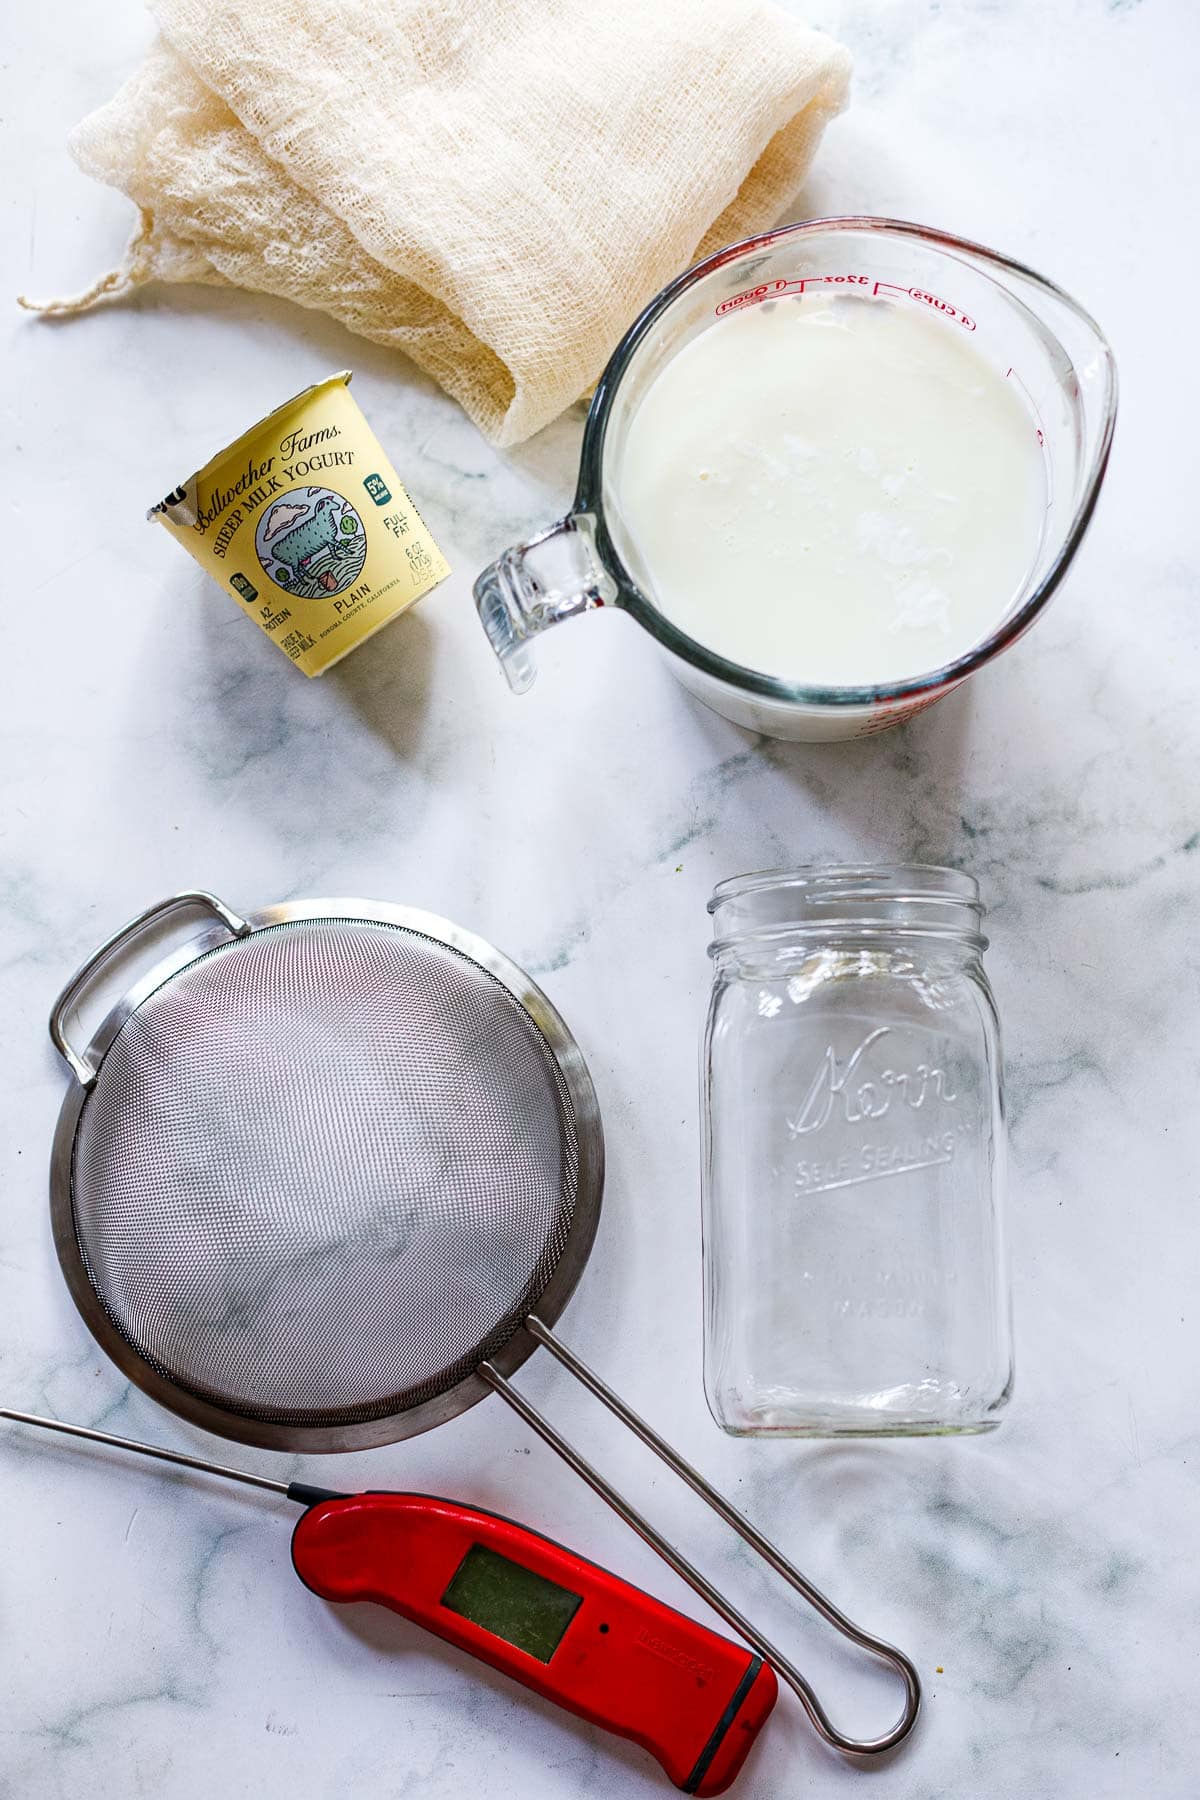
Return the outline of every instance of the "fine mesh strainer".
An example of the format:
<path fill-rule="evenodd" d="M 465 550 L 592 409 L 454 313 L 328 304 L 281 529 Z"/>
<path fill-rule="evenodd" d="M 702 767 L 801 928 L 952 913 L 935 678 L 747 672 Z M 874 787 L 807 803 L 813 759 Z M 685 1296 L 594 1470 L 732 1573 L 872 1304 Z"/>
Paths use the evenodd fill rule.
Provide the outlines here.
<path fill-rule="evenodd" d="M 476 936 L 424 912 L 350 900 L 282 904 L 244 919 L 207 892 L 175 895 L 122 928 L 75 976 L 53 1007 L 49 1033 L 76 1077 L 60 1115 L 52 1164 L 52 1214 L 59 1257 L 73 1298 L 101 1346 L 133 1381 L 171 1410 L 224 1437 L 292 1452 L 336 1451 L 394 1442 L 446 1420 L 495 1390 L 791 1684 L 826 1741 L 855 1754 L 887 1749 L 909 1732 L 920 1700 L 910 1660 L 849 1621 L 551 1331 L 591 1251 L 603 1188 L 603 1141 L 595 1094 L 580 1052 L 551 1003 L 515 965 Z M 893 1730 L 874 1740 L 850 1739 L 831 1724 L 805 1679 L 525 1399 L 508 1378 L 543 1344 L 839 1631 L 901 1673 L 905 1708 Z M 70 1042 L 66 1024 L 100 969 L 181 910 L 207 912 L 209 928 L 161 961 L 122 998 L 83 1053 Z"/>

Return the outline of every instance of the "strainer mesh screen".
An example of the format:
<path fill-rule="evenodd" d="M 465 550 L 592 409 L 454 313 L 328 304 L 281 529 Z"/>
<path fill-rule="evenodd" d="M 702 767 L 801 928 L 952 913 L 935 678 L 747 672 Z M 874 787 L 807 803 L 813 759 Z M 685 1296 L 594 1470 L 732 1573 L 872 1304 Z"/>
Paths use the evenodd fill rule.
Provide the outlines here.
<path fill-rule="evenodd" d="M 86 1273 L 114 1327 L 156 1371 L 191 1393 L 245 1417 L 284 1424 L 346 1424 L 384 1417 L 444 1393 L 506 1342 L 544 1289 L 567 1240 L 577 1193 L 578 1147 L 570 1099 L 555 1057 L 528 1013 L 498 980 L 469 958 L 411 929 L 355 919 L 280 923 L 219 947 L 172 977 L 129 1017 L 105 1057 L 76 1132 L 72 1184 L 75 1225 Z"/>

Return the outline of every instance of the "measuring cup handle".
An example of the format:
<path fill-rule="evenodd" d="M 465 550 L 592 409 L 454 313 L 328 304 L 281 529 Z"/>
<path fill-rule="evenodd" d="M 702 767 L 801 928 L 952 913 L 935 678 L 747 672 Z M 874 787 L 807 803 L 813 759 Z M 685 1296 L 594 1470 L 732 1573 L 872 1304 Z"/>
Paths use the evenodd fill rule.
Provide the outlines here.
<path fill-rule="evenodd" d="M 73 1048 L 66 1035 L 66 1021 L 97 974 L 119 953 L 135 941 L 145 932 L 177 911 L 199 909 L 211 913 L 236 937 L 246 936 L 250 929 L 250 924 L 211 893 L 195 890 L 177 893 L 151 907 L 130 921 L 105 942 L 81 967 L 66 985 L 53 1005 L 49 1020 L 49 1032 L 52 1042 L 84 1087 L 90 1087 L 95 1081 L 98 1064 Z"/>
<path fill-rule="evenodd" d="M 510 548 L 478 577 L 474 586 L 475 603 L 483 627 L 515 694 L 525 692 L 533 683 L 535 668 L 528 642 L 533 636 L 579 613 L 617 602 L 619 588 L 601 558 L 595 541 L 595 519 L 588 513 L 572 513 L 535 538 Z"/>

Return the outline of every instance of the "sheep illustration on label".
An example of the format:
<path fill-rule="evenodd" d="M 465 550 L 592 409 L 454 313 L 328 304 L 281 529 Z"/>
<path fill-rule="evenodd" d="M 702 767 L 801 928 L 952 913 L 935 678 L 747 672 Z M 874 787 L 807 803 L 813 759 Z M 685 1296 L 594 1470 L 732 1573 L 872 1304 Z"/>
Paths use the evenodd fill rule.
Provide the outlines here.
<path fill-rule="evenodd" d="M 362 520 L 348 499 L 332 490 L 320 487 L 294 488 L 272 504 L 259 520 L 255 535 L 255 546 L 261 568 L 274 583 L 295 596 L 310 598 L 340 594 L 358 578 L 366 560 L 367 542 Z"/>

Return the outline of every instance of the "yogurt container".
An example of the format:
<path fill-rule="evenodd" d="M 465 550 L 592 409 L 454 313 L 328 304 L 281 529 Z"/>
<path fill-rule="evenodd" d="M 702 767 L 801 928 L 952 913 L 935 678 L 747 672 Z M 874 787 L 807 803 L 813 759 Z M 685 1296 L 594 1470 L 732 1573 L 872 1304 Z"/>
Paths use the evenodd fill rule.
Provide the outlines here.
<path fill-rule="evenodd" d="M 451 571 L 349 390 L 351 373 L 345 370 L 306 389 L 256 424 L 153 507 L 147 516 L 162 523 L 306 676 L 321 674 L 442 581 Z"/>

